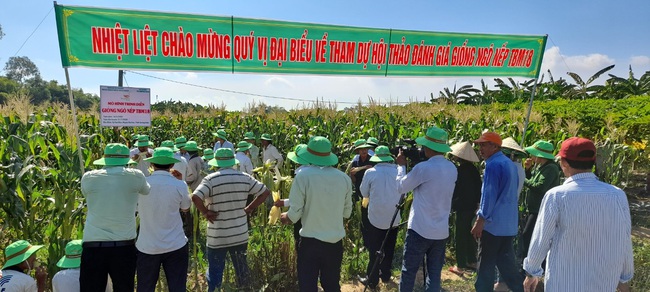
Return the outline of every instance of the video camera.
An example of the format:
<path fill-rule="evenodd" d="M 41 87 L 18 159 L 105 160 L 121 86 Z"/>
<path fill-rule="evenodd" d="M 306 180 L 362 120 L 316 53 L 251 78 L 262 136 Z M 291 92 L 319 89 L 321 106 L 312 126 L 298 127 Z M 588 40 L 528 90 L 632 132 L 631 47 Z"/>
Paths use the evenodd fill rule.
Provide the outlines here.
<path fill-rule="evenodd" d="M 405 139 L 401 141 L 405 144 L 402 144 L 390 149 L 391 154 L 397 156 L 400 149 L 401 149 L 404 156 L 408 159 L 409 163 L 409 167 L 413 167 L 418 163 L 423 161 L 427 159 L 422 149 L 416 146 L 415 140 L 409 139 Z"/>

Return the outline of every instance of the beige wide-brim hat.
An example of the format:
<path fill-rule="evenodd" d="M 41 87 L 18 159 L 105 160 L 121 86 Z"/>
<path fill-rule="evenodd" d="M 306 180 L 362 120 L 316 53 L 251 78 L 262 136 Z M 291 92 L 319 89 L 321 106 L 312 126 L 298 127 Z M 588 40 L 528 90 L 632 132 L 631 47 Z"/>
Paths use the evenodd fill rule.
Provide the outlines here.
<path fill-rule="evenodd" d="M 466 141 L 462 142 L 452 145 L 450 154 L 467 161 L 474 162 L 479 162 L 479 159 L 470 142 Z"/>
<path fill-rule="evenodd" d="M 522 147 L 511 137 L 510 137 L 503 139 L 501 147 L 504 148 L 506 148 L 524 153 L 526 153 L 526 152 L 523 147 Z"/>

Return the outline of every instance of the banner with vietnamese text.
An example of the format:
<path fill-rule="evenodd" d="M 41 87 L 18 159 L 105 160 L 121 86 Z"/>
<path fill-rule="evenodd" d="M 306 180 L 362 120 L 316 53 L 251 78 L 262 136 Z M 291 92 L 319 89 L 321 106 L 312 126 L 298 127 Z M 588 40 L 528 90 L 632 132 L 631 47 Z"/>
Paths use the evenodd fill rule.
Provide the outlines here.
<path fill-rule="evenodd" d="M 533 78 L 538 77 L 547 36 L 454 33 L 394 30 L 228 17 L 55 5 L 60 49 L 63 67 L 85 67 L 166 71 L 222 71 L 234 73 L 252 72 L 263 73 L 392 76 L 520 76 Z"/>

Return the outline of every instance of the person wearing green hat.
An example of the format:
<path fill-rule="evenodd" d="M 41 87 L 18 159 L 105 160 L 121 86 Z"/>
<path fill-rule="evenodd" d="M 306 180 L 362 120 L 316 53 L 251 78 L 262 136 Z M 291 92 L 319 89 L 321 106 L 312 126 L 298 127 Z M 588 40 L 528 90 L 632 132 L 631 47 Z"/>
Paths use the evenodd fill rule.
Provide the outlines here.
<path fill-rule="evenodd" d="M 186 291 L 186 285 L 189 256 L 187 238 L 184 233 L 182 220 L 177 212 L 187 212 L 191 205 L 191 201 L 186 183 L 172 175 L 172 166 L 180 161 L 174 157 L 173 149 L 166 147 L 159 147 L 154 150 L 153 157 L 145 159 L 153 166 L 154 171 L 147 181 L 151 187 L 150 195 L 140 195 L 138 201 L 138 209 L 140 221 L 139 235 L 136 242 L 137 254 L 137 263 L 138 291 L 154 291 L 159 278 L 160 266 L 164 269 L 169 291 Z"/>
<path fill-rule="evenodd" d="M 215 172 L 205 177 L 192 194 L 192 200 L 200 214 L 208 220 L 207 237 L 207 255 L 209 267 L 207 277 L 209 292 L 221 287 L 226 255 L 229 254 L 233 263 L 238 287 L 245 290 L 250 283 L 250 274 L 246 259 L 246 253 L 249 235 L 248 231 L 247 216 L 269 196 L 270 192 L 268 188 L 250 175 L 237 170 L 232 167 L 238 162 L 231 148 L 221 148 L 216 151 L 214 158 L 208 164 L 217 168 Z M 247 199 L 250 194 L 256 198 L 246 206 Z"/>
<path fill-rule="evenodd" d="M 369 156 L 373 156 L 374 154 L 374 149 L 379 146 L 379 141 L 377 138 L 373 137 L 369 137 L 368 139 L 365 139 L 365 144 L 369 145 L 368 150 L 368 154 Z M 358 161 L 359 157 L 359 154 L 355 154 L 355 155 L 352 160 L 353 161 Z M 354 145 L 353 148 L 354 150 Z"/>
<path fill-rule="evenodd" d="M 267 163 L 270 161 L 275 163 L 275 168 L 281 169 L 284 160 L 282 154 L 278 150 L 272 143 L 272 139 L 270 134 L 264 133 L 266 134 L 262 134 L 261 138 L 262 147 L 263 151 L 262 156 L 262 162 Z"/>
<path fill-rule="evenodd" d="M 150 175 L 150 164 L 143 159 L 151 157 L 153 153 L 153 149 L 149 148 L 154 145 L 150 140 L 148 135 L 139 135 L 136 144 L 135 142 L 136 149 L 132 149 L 130 153 L 131 157 L 133 161 L 137 162 L 136 168 L 142 171 L 145 177 Z"/>
<path fill-rule="evenodd" d="M 188 163 L 187 176 L 186 174 L 185 180 L 189 187 L 193 191 L 197 187 L 203 178 L 203 176 L 201 172 L 203 168 L 203 162 L 202 158 L 199 154 L 200 149 L 196 141 L 188 141 L 183 148 L 190 156 Z"/>
<path fill-rule="evenodd" d="M 251 148 L 249 149 L 251 161 L 253 165 L 254 168 L 261 166 L 260 155 L 260 150 L 258 146 L 256 146 L 256 138 L 254 133 L 252 132 L 246 132 L 244 136 L 244 141 L 245 141 L 251 144 Z"/>
<path fill-rule="evenodd" d="M 380 277 L 384 283 L 391 280 L 391 270 L 398 231 L 397 227 L 402 216 L 398 213 L 391 223 L 392 217 L 400 200 L 400 195 L 397 191 L 397 168 L 387 146 L 378 146 L 370 161 L 376 165 L 366 171 L 360 186 L 360 192 L 363 197 L 369 199 L 367 210 L 368 224 L 366 228 L 366 244 L 369 254 L 369 260 L 366 271 L 367 278 L 361 280 L 363 284 L 372 289 L 377 287 Z M 377 252 L 382 252 L 384 256 L 381 262 L 375 263 L 379 258 Z M 382 250 L 381 250 L 383 239 L 387 238 Z"/>
<path fill-rule="evenodd" d="M 203 169 L 204 175 L 207 175 L 213 172 L 212 169 L 212 167 L 207 163 L 214 158 L 214 153 L 213 149 L 209 148 L 205 148 L 203 151 L 203 157 L 202 155 L 203 163 Z"/>
<path fill-rule="evenodd" d="M 65 245 L 65 255 L 56 263 L 57 267 L 63 269 L 56 273 L 52 279 L 52 286 L 53 292 L 80 291 L 79 276 L 80 278 L 80 267 L 82 251 L 82 240 L 72 240 Z M 112 282 L 109 276 L 105 292 L 109 292 L 113 291 Z"/>
<path fill-rule="evenodd" d="M 332 148 L 331 142 L 326 138 L 319 135 L 311 138 L 306 147 L 296 152 L 297 156 L 315 167 L 304 168 L 294 177 L 289 197 L 291 204 L 288 211 L 281 214 L 281 220 L 283 224 L 290 224 L 301 221 L 302 227 L 299 232 L 301 238 L 298 250 L 298 279 L 300 291 L 317 291 L 319 275 L 322 288 L 326 291 L 340 291 L 340 273 L 343 254 L 343 247 L 342 240 L 345 235 L 343 220 L 350 217 L 352 210 L 352 182 L 348 175 L 334 167 L 338 162 L 338 157 L 331 152 Z"/>
<path fill-rule="evenodd" d="M 38 265 L 35 253 L 43 247 L 43 245 L 31 245 L 27 240 L 19 240 L 12 243 L 6 247 L 4 253 L 5 261 L 2 267 L 2 271 L 0 281 L 0 291 L 12 291 L 29 292 L 36 291 L 41 292 L 45 291 L 45 287 L 48 275 L 46 269 Z M 35 279 L 28 275 L 33 268 L 35 271 Z"/>
<path fill-rule="evenodd" d="M 175 163 L 172 168 L 180 173 L 182 179 L 184 180 L 186 176 L 188 164 L 187 161 L 179 151 L 179 150 L 176 146 L 173 141 L 169 140 L 164 140 L 166 141 L 161 142 L 160 147 L 166 147 L 172 149 L 173 152 L 174 150 L 174 158 L 180 161 L 176 163 Z"/>
<path fill-rule="evenodd" d="M 93 164 L 104 166 L 103 168 L 86 172 L 81 179 L 81 191 L 86 200 L 87 208 L 86 220 L 83 231 L 83 249 L 81 263 L 80 285 L 81 291 L 105 291 L 107 275 L 111 276 L 116 291 L 133 291 L 136 263 L 135 253 L 136 221 L 135 215 L 139 195 L 149 195 L 150 187 L 141 171 L 137 169 L 124 167 L 133 161 L 129 160 L 130 152 L 126 145 L 118 143 L 110 143 L 105 148 L 103 158 L 96 160 Z"/>
<path fill-rule="evenodd" d="M 451 203 L 457 177 L 457 170 L 454 164 L 445 158 L 443 154 L 452 151 L 448 144 L 448 135 L 446 131 L 435 126 L 428 128 L 425 135 L 416 139 L 416 143 L 421 145 L 427 160 L 417 163 L 410 172 L 406 173 L 406 157 L 400 148 L 396 161 L 398 165 L 397 184 L 399 194 L 405 194 L 413 190 L 413 200 L 409 215 L 402 266 L 402 273 L 399 285 L 400 291 L 413 291 L 415 276 L 426 254 L 427 277 L 425 291 L 440 291 L 440 279 L 445 253 L 446 240 L 449 236 L 448 222 L 451 209 Z"/>
<path fill-rule="evenodd" d="M 174 141 L 176 151 L 188 161 L 189 161 L 190 157 L 190 155 L 184 149 L 185 146 L 187 142 L 187 138 L 183 136 L 179 136 L 181 137 L 177 137 Z"/>
<path fill-rule="evenodd" d="M 560 176 L 561 170 L 559 165 L 555 162 L 554 147 L 552 143 L 543 140 L 539 140 L 532 145 L 524 149 L 530 154 L 531 158 L 526 159 L 525 164 L 526 174 L 526 178 L 523 183 L 525 191 L 526 209 L 526 224 L 521 234 L 524 254 L 523 258 L 527 256 L 530 242 L 540 209 L 540 206 L 545 194 L 552 188 L 560 185 Z"/>
<path fill-rule="evenodd" d="M 229 148 L 233 150 L 234 151 L 235 149 L 233 143 L 227 140 L 227 134 L 225 130 L 220 128 L 217 132 L 213 133 L 212 133 L 216 140 L 213 150 L 215 152 L 220 148 Z"/>
<path fill-rule="evenodd" d="M 237 146 L 235 157 L 239 161 L 238 168 L 241 172 L 247 173 L 251 175 L 253 174 L 253 170 L 254 168 L 250 158 L 249 157 L 250 152 L 249 151 L 252 145 L 245 141 L 240 141 Z"/>
<path fill-rule="evenodd" d="M 349 164 L 346 170 L 352 181 L 354 186 L 354 193 L 352 199 L 354 204 L 355 203 L 363 198 L 360 191 L 360 186 L 364 177 L 365 171 L 373 167 L 374 163 L 370 161 L 371 156 L 368 151 L 373 147 L 366 143 L 366 139 L 357 139 L 354 143 L 352 147 L 356 154 L 352 161 Z M 368 220 L 368 209 L 362 205 L 361 210 L 361 215 L 360 230 L 362 235 L 364 247 L 368 248 L 367 228 L 370 224 Z"/>

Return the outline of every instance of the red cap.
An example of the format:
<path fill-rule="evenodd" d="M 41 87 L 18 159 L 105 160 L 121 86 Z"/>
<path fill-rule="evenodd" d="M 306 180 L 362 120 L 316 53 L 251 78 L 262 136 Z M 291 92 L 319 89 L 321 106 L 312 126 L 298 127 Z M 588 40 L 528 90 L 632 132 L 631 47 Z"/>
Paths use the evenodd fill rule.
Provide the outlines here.
<path fill-rule="evenodd" d="M 596 161 L 596 148 L 594 144 L 591 140 L 583 138 L 576 137 L 572 137 L 565 140 L 562 144 L 558 155 L 563 158 L 575 161 Z M 593 157 L 578 157 L 579 153 L 587 150 L 593 151 Z"/>
<path fill-rule="evenodd" d="M 487 142 L 491 142 L 499 146 L 503 145 L 502 144 L 502 141 L 500 137 L 497 133 L 493 132 L 484 132 L 479 139 L 473 141 L 476 143 Z"/>

